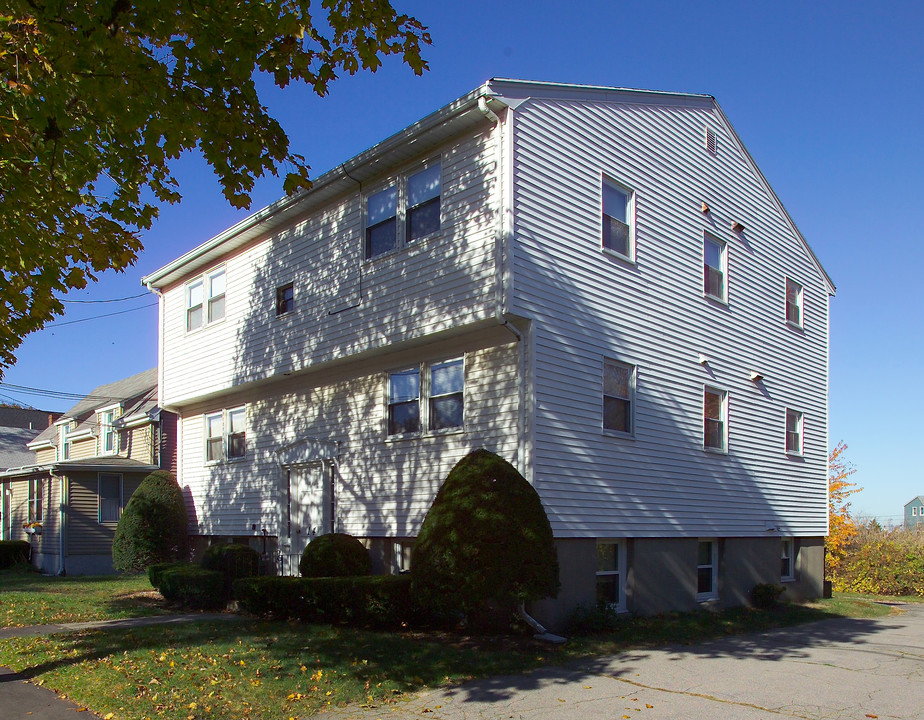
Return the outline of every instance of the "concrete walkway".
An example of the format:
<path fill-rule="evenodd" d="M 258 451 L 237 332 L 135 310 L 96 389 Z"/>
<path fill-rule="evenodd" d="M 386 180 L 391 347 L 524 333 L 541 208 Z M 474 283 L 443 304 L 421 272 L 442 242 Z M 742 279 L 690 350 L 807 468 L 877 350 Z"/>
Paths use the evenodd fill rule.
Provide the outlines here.
<path fill-rule="evenodd" d="M 98 716 L 45 688 L 29 683 L 22 675 L 0 666 L 0 720 L 98 720 Z M 0 640 L 17 637 L 27 637 L 79 631 L 100 628 L 111 629 L 140 627 L 144 626 L 220 620 L 240 620 L 239 616 L 229 614 L 200 613 L 196 614 L 167 615 L 115 620 L 43 625 L 27 627 L 0 628 Z"/>
<path fill-rule="evenodd" d="M 317 720 L 401 720 L 424 717 L 433 720 L 485 720 L 499 718 L 518 720 L 708 720 L 787 720 L 847 720 L 873 718 L 909 720 L 924 719 L 924 604 L 907 604 L 900 615 L 874 620 L 831 620 L 755 635 L 735 637 L 697 645 L 627 652 L 614 657 L 600 658 L 569 669 L 548 668 L 523 676 L 489 678 L 415 696 L 408 701 L 373 708 L 347 707 L 316 716 Z"/>

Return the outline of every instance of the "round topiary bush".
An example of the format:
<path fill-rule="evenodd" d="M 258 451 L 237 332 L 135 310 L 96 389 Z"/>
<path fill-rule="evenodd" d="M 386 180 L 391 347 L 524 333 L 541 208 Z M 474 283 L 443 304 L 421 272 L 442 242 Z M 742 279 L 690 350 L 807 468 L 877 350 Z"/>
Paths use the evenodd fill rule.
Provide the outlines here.
<path fill-rule="evenodd" d="M 507 627 L 519 602 L 555 596 L 559 586 L 559 568 L 550 525 L 537 492 L 511 464 L 488 450 L 480 449 L 472 452 L 456 464 L 441 487 L 425 519 L 413 551 L 411 570 L 415 600 L 424 608 L 438 615 L 465 614 L 472 625 L 481 629 Z"/>
<path fill-rule="evenodd" d="M 299 571 L 302 577 L 335 577 L 369 575 L 371 571 L 371 564 L 368 552 L 359 540 L 350 535 L 341 533 L 332 533 L 318 536 L 306 546 L 299 564 Z"/>
<path fill-rule="evenodd" d="M 123 572 L 136 572 L 144 570 L 153 564 L 185 559 L 187 552 L 187 515 L 182 493 L 173 474 L 160 469 L 146 477 L 132 496 L 120 519 L 115 532 L 112 548 L 114 568 Z"/>

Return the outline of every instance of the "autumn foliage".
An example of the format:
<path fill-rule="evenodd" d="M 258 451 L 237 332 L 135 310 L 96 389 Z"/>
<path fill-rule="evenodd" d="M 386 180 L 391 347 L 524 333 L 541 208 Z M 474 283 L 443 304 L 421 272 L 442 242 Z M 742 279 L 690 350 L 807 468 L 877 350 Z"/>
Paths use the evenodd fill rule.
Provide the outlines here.
<path fill-rule="evenodd" d="M 858 532 L 858 527 L 850 513 L 850 503 L 846 498 L 863 489 L 846 480 L 857 471 L 843 456 L 848 446 L 842 441 L 830 452 L 828 460 L 829 488 L 829 533 L 825 542 L 826 553 L 825 560 L 826 575 L 837 585 L 837 578 L 846 558 L 848 549 Z"/>

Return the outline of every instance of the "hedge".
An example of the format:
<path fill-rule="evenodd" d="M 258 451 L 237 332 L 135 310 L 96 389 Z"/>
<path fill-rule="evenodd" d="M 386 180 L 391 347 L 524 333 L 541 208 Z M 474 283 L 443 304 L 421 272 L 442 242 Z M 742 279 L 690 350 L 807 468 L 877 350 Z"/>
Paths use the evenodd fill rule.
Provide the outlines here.
<path fill-rule="evenodd" d="M 218 543 L 209 546 L 205 552 L 201 562 L 202 568 L 221 572 L 223 577 L 226 597 L 231 598 L 233 594 L 232 587 L 235 580 L 259 575 L 260 565 L 260 554 L 247 545 L 230 543 Z"/>
<path fill-rule="evenodd" d="M 340 533 L 331 533 L 317 537 L 306 546 L 299 564 L 300 575 L 304 577 L 329 577 L 362 576 L 371 574 L 371 563 L 368 551 L 358 539 L 348 534 Z"/>
<path fill-rule="evenodd" d="M 152 580 L 157 579 L 156 587 L 167 600 L 181 604 L 184 608 L 199 609 L 223 609 L 227 603 L 224 578 L 221 572 L 202 568 L 193 564 L 160 564 L 153 574 L 148 573 Z"/>
<path fill-rule="evenodd" d="M 23 563 L 28 563 L 30 558 L 31 544 L 27 541 L 0 541 L 0 569 L 8 568 Z"/>
<path fill-rule="evenodd" d="M 339 623 L 357 626 L 394 627 L 420 620 L 421 614 L 412 601 L 409 575 L 367 576 L 326 578 L 263 577 L 238 580 L 234 584 L 234 594 L 243 610 L 256 615 L 278 619 L 295 619 L 305 622 Z"/>

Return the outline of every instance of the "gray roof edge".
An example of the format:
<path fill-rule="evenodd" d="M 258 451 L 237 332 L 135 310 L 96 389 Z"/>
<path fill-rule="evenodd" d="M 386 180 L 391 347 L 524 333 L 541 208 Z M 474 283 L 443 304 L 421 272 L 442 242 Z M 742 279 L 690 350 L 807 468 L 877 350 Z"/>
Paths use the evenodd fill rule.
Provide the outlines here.
<path fill-rule="evenodd" d="M 623 87 L 594 85 L 545 81 L 534 81 L 511 78 L 495 77 L 486 84 L 493 89 L 500 90 L 499 85 L 519 86 L 525 89 L 532 87 L 541 90 L 554 89 L 564 91 L 577 91 L 608 92 L 634 94 L 642 96 L 653 96 L 707 100 L 714 100 L 714 96 L 710 94 L 655 90 Z"/>

